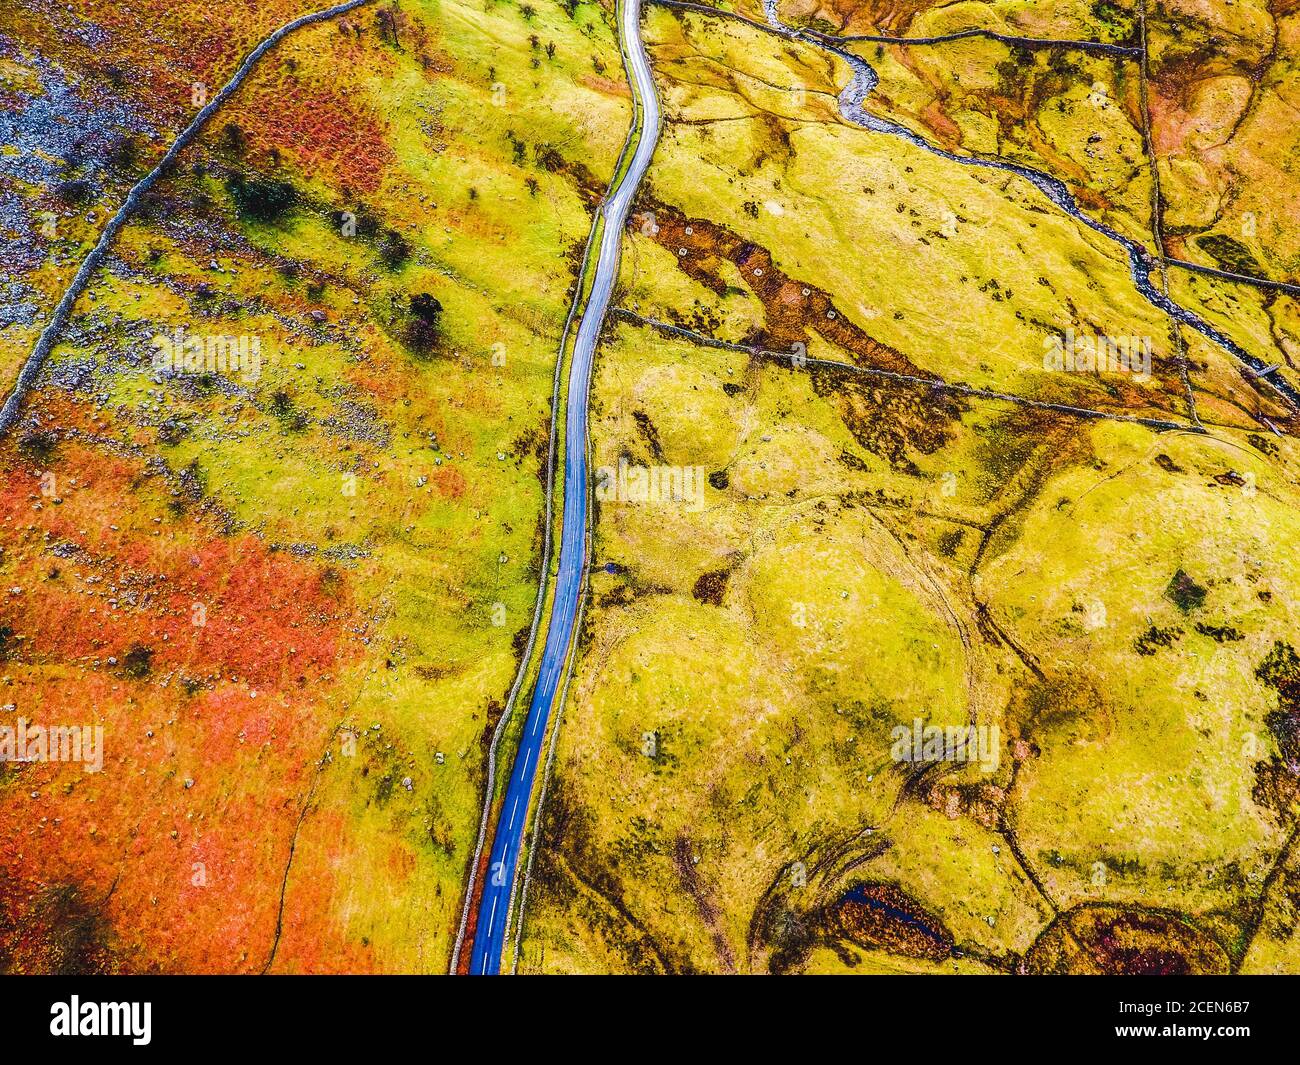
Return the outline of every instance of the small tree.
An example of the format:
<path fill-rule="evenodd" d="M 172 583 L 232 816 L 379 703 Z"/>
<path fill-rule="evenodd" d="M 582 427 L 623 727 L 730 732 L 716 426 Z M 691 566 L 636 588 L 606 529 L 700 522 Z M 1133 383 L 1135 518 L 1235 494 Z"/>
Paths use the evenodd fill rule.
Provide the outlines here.
<path fill-rule="evenodd" d="M 395 270 L 407 261 L 411 254 L 411 245 L 398 231 L 389 229 L 379 241 L 379 252 L 382 260 L 390 270 Z"/>
<path fill-rule="evenodd" d="M 238 158 L 242 158 L 247 149 L 247 139 L 245 133 L 239 125 L 233 121 L 227 123 L 223 128 L 220 140 L 221 149 Z"/>
<path fill-rule="evenodd" d="M 88 203 L 92 198 L 92 186 L 88 180 L 81 178 L 76 178 L 60 182 L 54 189 L 56 197 L 66 204 L 73 206 L 79 206 Z"/>
<path fill-rule="evenodd" d="M 139 145 L 132 134 L 124 134 L 114 139 L 110 149 L 109 160 L 114 169 L 124 172 L 134 171 L 139 166 L 141 153 Z"/>
<path fill-rule="evenodd" d="M 414 350 L 421 354 L 426 353 L 434 348 L 439 339 L 443 308 L 440 302 L 430 293 L 420 293 L 409 298 L 409 307 L 412 318 L 408 332 L 409 343 Z"/>
<path fill-rule="evenodd" d="M 247 179 L 240 175 L 233 175 L 226 183 L 240 217 L 266 223 L 275 222 L 296 203 L 296 194 L 293 186 L 286 182 L 274 180 Z"/>

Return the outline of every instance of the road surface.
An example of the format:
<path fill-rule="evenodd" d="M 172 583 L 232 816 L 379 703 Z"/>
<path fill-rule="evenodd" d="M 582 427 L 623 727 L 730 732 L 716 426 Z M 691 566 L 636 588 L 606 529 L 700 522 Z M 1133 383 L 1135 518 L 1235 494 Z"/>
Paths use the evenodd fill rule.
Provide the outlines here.
<path fill-rule="evenodd" d="M 633 159 L 602 207 L 604 223 L 590 296 L 578 328 L 572 356 L 567 395 L 562 531 L 555 593 L 540 668 L 493 840 L 486 880 L 482 891 L 469 969 L 472 974 L 499 973 L 512 891 L 531 793 L 542 750 L 548 718 L 565 670 L 583 580 L 587 508 L 587 414 L 592 361 L 617 277 L 621 244 L 629 211 L 657 144 L 660 122 L 660 109 L 640 31 L 641 0 L 625 0 L 619 11 L 619 32 L 640 111 L 640 132 Z"/>

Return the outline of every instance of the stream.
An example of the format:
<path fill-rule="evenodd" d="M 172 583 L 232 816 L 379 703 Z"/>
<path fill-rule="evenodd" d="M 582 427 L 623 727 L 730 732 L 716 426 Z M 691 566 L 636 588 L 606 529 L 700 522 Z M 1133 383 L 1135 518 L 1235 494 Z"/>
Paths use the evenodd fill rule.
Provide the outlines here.
<path fill-rule="evenodd" d="M 1160 264 L 1143 245 L 1084 213 L 1063 181 L 1024 165 L 1000 160 L 957 155 L 927 141 L 909 128 L 867 112 L 864 104 L 879 84 L 879 75 L 866 59 L 828 42 L 824 37 L 792 28 L 781 21 L 778 10 L 779 0 L 762 0 L 769 27 L 785 37 L 816 46 L 842 59 L 852 70 L 852 77 L 839 94 L 839 111 L 846 120 L 869 131 L 899 138 L 933 155 L 966 167 L 1007 172 L 1028 182 L 1061 211 L 1122 248 L 1128 257 L 1131 277 L 1138 291 L 1155 307 L 1207 338 L 1257 374 L 1271 365 L 1248 352 L 1200 316 L 1175 302 L 1152 283 L 1150 275 Z M 1263 379 L 1296 406 L 1300 406 L 1300 394 L 1285 380 L 1272 375 Z"/>

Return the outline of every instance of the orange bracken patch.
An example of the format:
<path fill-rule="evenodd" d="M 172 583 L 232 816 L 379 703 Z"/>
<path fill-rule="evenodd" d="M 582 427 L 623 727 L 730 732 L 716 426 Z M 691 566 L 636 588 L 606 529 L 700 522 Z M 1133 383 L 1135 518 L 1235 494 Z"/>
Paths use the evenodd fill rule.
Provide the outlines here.
<path fill-rule="evenodd" d="M 28 409 L 62 427 L 59 434 L 20 432 L 0 445 L 0 723 L 103 729 L 99 771 L 85 760 L 0 765 L 0 970 L 258 971 L 270 955 L 289 849 L 319 761 L 350 698 L 338 676 L 360 657 L 362 626 L 345 571 L 271 550 L 254 534 L 222 535 L 217 509 L 159 468 L 68 432 L 94 423 L 89 406 L 48 392 L 33 397 Z M 351 949 L 323 909 L 308 930 L 326 957 L 349 958 Z"/>

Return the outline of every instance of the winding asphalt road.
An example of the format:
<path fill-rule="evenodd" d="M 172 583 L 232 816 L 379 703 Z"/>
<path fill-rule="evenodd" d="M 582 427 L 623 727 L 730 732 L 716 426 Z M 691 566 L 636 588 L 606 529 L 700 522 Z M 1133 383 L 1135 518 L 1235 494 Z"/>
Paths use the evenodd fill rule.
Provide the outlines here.
<path fill-rule="evenodd" d="M 487 878 L 482 892 L 469 969 L 472 974 L 495 974 L 499 971 L 511 898 L 531 793 L 552 706 L 565 671 L 585 570 L 587 499 L 587 413 L 592 361 L 618 272 L 621 244 L 630 207 L 657 145 L 660 125 L 660 107 L 640 33 L 641 0 L 625 0 L 620 9 L 619 32 L 640 111 L 640 136 L 630 164 L 602 207 L 604 222 L 591 292 L 577 331 L 569 376 L 566 414 L 564 502 L 556 589 L 540 669 L 493 840 Z"/>

